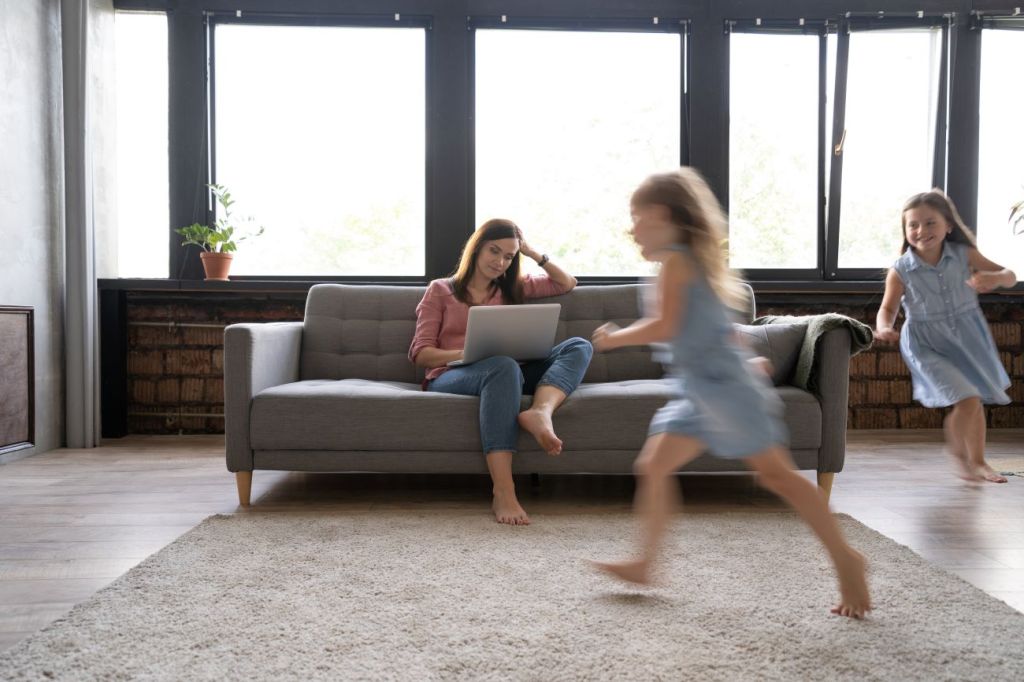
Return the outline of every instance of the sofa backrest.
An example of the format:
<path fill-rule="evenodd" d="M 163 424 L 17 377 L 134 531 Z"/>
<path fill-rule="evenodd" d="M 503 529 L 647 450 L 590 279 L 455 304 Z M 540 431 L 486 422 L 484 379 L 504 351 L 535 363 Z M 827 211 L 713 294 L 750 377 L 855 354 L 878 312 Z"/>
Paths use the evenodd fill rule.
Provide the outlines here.
<path fill-rule="evenodd" d="M 311 288 L 307 297 L 303 330 L 300 376 L 303 380 L 355 378 L 416 383 L 423 379 L 424 371 L 410 363 L 407 354 L 415 331 L 416 317 L 415 310 L 427 287 L 410 287 L 370 285 L 317 284 Z M 640 300 L 645 284 L 626 284 L 605 286 L 577 286 L 572 292 L 543 301 L 561 303 L 562 307 L 556 340 L 560 341 L 573 336 L 589 339 L 593 331 L 604 322 L 613 321 L 622 326 L 629 324 L 640 316 Z M 595 354 L 584 378 L 589 383 L 662 377 L 663 370 L 646 347 L 631 347 Z"/>
<path fill-rule="evenodd" d="M 318 284 L 309 289 L 305 309 L 300 366 L 300 376 L 302 380 L 355 378 L 409 382 L 420 382 L 424 372 L 408 361 L 408 351 L 414 334 L 416 321 L 415 309 L 427 287 L 410 287 L 367 285 Z"/>
<path fill-rule="evenodd" d="M 409 362 L 407 355 L 414 333 L 416 320 L 415 309 L 425 291 L 425 286 L 411 287 L 367 285 L 318 284 L 309 289 L 304 317 L 300 375 L 303 380 L 353 378 L 410 382 L 422 381 L 424 371 Z M 564 295 L 544 300 L 563 304 L 556 340 L 577 336 L 589 339 L 594 329 L 608 320 L 627 325 L 639 317 L 641 284 L 606 286 L 581 286 Z M 598 382 L 660 377 L 663 373 L 661 366 L 652 360 L 649 349 L 636 347 L 595 355 L 583 381 Z"/>

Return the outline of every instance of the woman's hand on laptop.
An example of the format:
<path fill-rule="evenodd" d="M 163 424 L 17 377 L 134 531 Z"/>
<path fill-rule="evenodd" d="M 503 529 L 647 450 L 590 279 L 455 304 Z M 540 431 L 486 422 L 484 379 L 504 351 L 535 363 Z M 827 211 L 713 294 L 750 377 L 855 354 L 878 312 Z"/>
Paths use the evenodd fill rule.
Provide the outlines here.
<path fill-rule="evenodd" d="M 621 328 L 613 322 L 609 322 L 602 325 L 595 330 L 592 335 L 592 342 L 594 350 L 601 352 L 611 350 L 616 347 L 613 340 L 612 335 Z"/>

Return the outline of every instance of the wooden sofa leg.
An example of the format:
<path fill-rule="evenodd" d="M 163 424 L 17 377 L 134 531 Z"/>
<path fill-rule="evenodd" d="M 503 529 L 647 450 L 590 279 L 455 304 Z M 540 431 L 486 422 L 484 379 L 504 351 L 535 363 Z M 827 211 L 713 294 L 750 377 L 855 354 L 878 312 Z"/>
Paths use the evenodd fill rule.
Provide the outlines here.
<path fill-rule="evenodd" d="M 250 499 L 252 479 L 252 471 L 240 471 L 236 473 L 236 481 L 238 493 L 238 497 L 240 506 L 246 507 L 250 506 Z"/>
<path fill-rule="evenodd" d="M 817 472 L 817 479 L 818 485 L 824 496 L 827 503 L 829 501 L 834 478 L 834 472 Z"/>

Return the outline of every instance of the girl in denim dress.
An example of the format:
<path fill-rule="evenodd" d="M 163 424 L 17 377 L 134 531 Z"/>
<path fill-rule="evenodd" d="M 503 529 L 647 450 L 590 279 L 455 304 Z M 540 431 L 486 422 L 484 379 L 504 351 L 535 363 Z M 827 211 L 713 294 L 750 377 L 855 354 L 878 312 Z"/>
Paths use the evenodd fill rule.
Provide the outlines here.
<path fill-rule="evenodd" d="M 631 198 L 632 234 L 645 259 L 662 264 L 658 275 L 656 312 L 623 329 L 610 322 L 596 329 L 593 338 L 594 350 L 605 351 L 624 346 L 670 342 L 675 397 L 653 416 L 646 441 L 634 466 L 637 476 L 636 508 L 642 523 L 641 558 L 617 563 L 596 563 L 598 567 L 625 581 L 649 583 L 651 571 L 678 494 L 675 472 L 706 451 L 717 457 L 741 459 L 759 474 L 758 482 L 790 503 L 822 541 L 836 568 L 841 597 L 831 612 L 860 619 L 872 608 L 865 577 L 866 561 L 847 544 L 818 488 L 796 472 L 787 446 L 779 399 L 752 354 L 739 347 L 726 305 L 742 302 L 738 281 L 728 269 L 722 245 L 725 229 L 724 215 L 713 193 L 699 174 L 689 167 L 674 171 L 648 177 Z"/>
<path fill-rule="evenodd" d="M 902 209 L 904 239 L 900 256 L 887 274 L 885 292 L 876 318 L 876 338 L 883 343 L 897 343 L 912 377 L 913 398 L 926 407 L 953 407 L 943 420 L 947 448 L 956 463 L 961 479 L 1005 483 L 1007 479 L 993 470 L 984 459 L 986 425 L 983 404 L 1006 404 L 1011 401 L 1005 390 L 1011 385 L 978 302 L 978 294 L 1016 284 L 1016 274 L 979 254 L 973 236 L 960 217 L 952 201 L 939 189 L 911 196 Z M 906 318 L 901 333 L 893 328 L 901 301 Z"/>

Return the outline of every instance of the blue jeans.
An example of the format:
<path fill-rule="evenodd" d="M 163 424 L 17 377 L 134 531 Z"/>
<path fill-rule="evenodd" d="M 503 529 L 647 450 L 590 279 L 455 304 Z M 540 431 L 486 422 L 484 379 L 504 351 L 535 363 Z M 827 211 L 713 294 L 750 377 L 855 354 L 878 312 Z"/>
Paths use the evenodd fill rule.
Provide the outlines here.
<path fill-rule="evenodd" d="M 518 432 L 518 418 L 523 394 L 533 394 L 540 385 L 551 385 L 569 395 L 577 388 L 590 362 L 593 352 L 590 342 L 575 336 L 554 346 L 547 358 L 520 363 L 507 356 L 495 356 L 466 366 L 451 368 L 427 384 L 427 391 L 480 396 L 479 419 L 481 438 L 484 452 L 501 451 L 516 451 Z"/>

